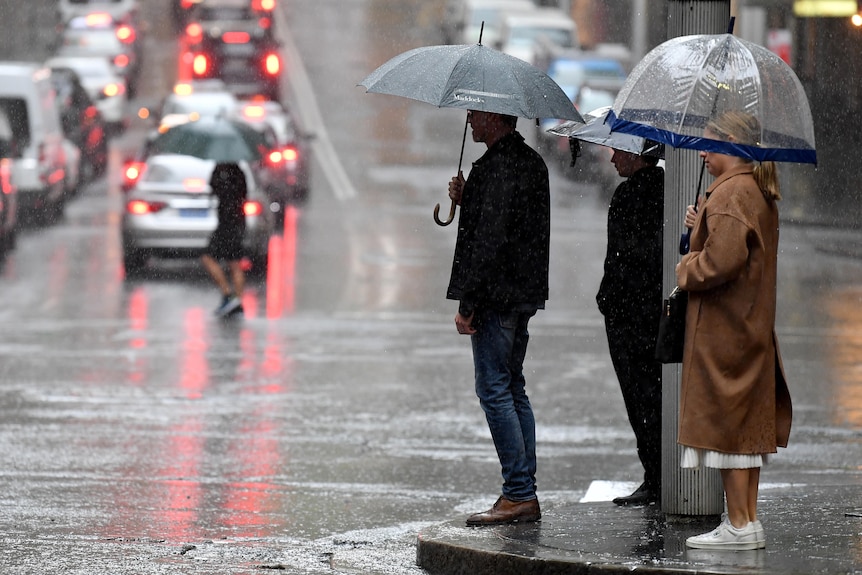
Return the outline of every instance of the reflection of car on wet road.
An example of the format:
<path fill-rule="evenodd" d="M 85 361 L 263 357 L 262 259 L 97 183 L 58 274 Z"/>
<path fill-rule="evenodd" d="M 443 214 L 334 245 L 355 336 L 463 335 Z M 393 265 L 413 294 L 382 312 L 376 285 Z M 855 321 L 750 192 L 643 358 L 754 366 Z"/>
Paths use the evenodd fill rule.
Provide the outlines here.
<path fill-rule="evenodd" d="M 148 158 L 137 184 L 128 193 L 121 225 L 123 256 L 127 276 L 133 276 L 145 270 L 148 259 L 152 256 L 164 258 L 191 258 L 199 256 L 207 245 L 211 234 L 217 225 L 217 200 L 211 193 L 209 182 L 216 161 L 180 155 L 157 155 Z M 247 163 L 240 164 L 247 176 L 248 198 L 244 206 L 247 227 L 244 239 L 244 246 L 254 274 L 266 270 L 269 240 L 274 228 L 273 217 L 267 206 L 267 201 Z"/>
<path fill-rule="evenodd" d="M 279 100 L 281 95 L 280 86 L 282 63 L 279 46 L 272 34 L 272 19 L 267 15 L 261 16 L 247 3 L 225 0 L 215 0 L 197 5 L 193 13 L 193 22 L 186 27 L 185 42 L 189 45 L 191 53 L 191 71 L 193 79 L 216 78 L 221 79 L 230 91 L 240 96 L 262 95 L 273 100 Z"/>
<path fill-rule="evenodd" d="M 252 101 L 244 103 L 238 107 L 235 114 L 237 118 L 260 130 L 272 130 L 276 140 L 276 145 L 263 160 L 263 169 L 267 171 L 265 190 L 279 212 L 283 212 L 285 205 L 289 203 L 300 203 L 306 200 L 309 192 L 310 148 L 306 143 L 308 136 L 299 129 L 295 119 L 288 109 L 274 101 Z"/>

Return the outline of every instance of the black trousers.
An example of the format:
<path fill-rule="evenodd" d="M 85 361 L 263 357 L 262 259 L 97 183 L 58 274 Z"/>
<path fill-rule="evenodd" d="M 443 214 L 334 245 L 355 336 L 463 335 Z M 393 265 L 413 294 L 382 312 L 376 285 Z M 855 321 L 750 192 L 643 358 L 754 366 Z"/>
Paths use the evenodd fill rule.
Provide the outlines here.
<path fill-rule="evenodd" d="M 660 491 L 661 479 L 661 416 L 662 410 L 661 363 L 655 360 L 654 354 L 657 323 L 654 319 L 636 318 L 629 314 L 605 317 L 606 330 L 611 358 L 620 386 L 629 420 L 635 435 L 638 455 L 644 469 L 644 481 L 652 490 Z"/>

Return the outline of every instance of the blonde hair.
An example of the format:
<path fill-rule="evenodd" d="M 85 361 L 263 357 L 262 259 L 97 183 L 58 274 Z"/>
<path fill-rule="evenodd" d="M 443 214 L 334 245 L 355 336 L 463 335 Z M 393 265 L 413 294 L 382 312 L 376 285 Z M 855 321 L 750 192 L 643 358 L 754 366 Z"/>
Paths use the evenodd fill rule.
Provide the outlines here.
<path fill-rule="evenodd" d="M 760 146 L 761 127 L 757 118 L 750 114 L 738 111 L 730 111 L 723 114 L 707 124 L 707 129 L 724 141 L 732 141 L 739 144 L 753 146 Z M 764 161 L 755 166 L 753 176 L 762 193 L 767 199 L 776 201 L 781 199 L 777 167 L 774 161 Z"/>

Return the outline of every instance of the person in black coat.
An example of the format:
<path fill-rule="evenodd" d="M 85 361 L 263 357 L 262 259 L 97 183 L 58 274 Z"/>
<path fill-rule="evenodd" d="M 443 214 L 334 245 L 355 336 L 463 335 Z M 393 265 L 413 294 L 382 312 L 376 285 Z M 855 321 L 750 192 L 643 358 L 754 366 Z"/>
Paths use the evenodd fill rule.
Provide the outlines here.
<path fill-rule="evenodd" d="M 517 117 L 488 112 L 470 111 L 468 116 L 474 141 L 484 143 L 488 150 L 473 165 L 467 180 L 459 173 L 449 184 L 450 198 L 462 206 L 447 298 L 460 301 L 455 320 L 457 332 L 471 336 L 475 371 L 475 390 L 487 420 L 501 466 L 503 479 L 502 494 L 490 510 L 470 516 L 466 524 L 473 526 L 534 522 L 542 518 L 536 491 L 536 444 L 534 414 L 525 390 L 523 367 L 529 336 L 527 329 L 530 318 L 545 305 L 548 294 L 550 203 L 548 170 L 542 157 L 524 142 L 524 138 L 516 131 Z"/>
<path fill-rule="evenodd" d="M 611 160 L 621 177 L 628 178 L 616 188 L 609 205 L 607 229 L 608 241 L 603 278 L 596 298 L 599 310 L 604 317 L 611 359 L 620 385 L 630 423 L 636 438 L 638 455 L 644 469 L 644 482 L 630 495 L 613 499 L 617 505 L 649 504 L 659 501 L 661 488 L 661 364 L 654 358 L 658 322 L 662 308 L 662 246 L 664 190 L 664 169 L 657 166 L 658 157 L 615 150 Z"/>

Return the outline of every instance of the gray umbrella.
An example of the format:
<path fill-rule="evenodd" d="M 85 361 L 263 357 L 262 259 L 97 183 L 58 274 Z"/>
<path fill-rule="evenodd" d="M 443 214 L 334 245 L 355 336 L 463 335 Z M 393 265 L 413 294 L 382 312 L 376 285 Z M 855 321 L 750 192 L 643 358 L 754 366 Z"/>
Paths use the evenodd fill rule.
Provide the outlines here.
<path fill-rule="evenodd" d="M 557 83 L 541 70 L 527 62 L 482 45 L 481 43 L 473 45 L 444 45 L 416 48 L 396 56 L 379 67 L 358 84 L 369 92 L 401 96 L 442 107 L 490 112 L 526 118 L 549 118 L 584 121 L 576 108 Z M 434 218 L 439 225 L 448 225 L 454 219 L 455 205 L 453 201 L 448 221 L 438 219 L 439 204 L 435 207 Z M 462 139 L 461 153 L 463 158 L 464 143 Z M 464 141 L 466 137 L 467 124 L 465 121 Z"/>

